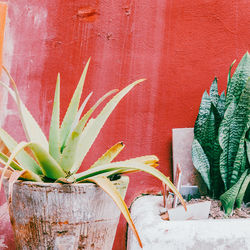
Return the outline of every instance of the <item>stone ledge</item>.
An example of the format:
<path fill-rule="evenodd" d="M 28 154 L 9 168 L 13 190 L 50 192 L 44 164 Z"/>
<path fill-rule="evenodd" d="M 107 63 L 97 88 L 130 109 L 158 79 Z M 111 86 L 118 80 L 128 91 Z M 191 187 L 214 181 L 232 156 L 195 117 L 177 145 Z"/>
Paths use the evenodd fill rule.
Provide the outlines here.
<path fill-rule="evenodd" d="M 213 219 L 203 220 L 175 221 L 163 221 L 160 216 L 160 213 L 165 211 L 162 205 L 162 197 L 149 195 L 141 197 L 134 201 L 131 208 L 131 215 L 142 241 L 143 247 L 144 250 L 214 250 L 233 250 L 237 249 L 246 250 L 250 250 L 250 219 L 235 219 L 211 220 Z M 129 228 L 127 247 L 128 250 L 137 250 L 141 249 L 138 244 L 130 229 Z"/>

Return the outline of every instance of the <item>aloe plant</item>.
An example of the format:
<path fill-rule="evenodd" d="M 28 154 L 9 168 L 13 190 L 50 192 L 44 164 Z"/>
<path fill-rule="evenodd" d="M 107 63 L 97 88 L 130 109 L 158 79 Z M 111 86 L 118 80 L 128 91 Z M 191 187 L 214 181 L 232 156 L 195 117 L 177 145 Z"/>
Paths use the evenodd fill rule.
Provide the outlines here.
<path fill-rule="evenodd" d="M 209 95 L 205 90 L 203 95 L 199 111 L 194 128 L 194 140 L 192 146 L 192 159 L 195 167 L 200 173 L 207 186 L 210 195 L 214 198 L 220 198 L 225 210 L 226 214 L 230 214 L 235 206 L 240 207 L 250 179 L 249 157 L 250 153 L 249 143 L 250 113 L 250 57 L 247 51 L 241 60 L 231 78 L 231 70 L 235 60 L 230 67 L 227 82 L 227 93 L 218 94 L 217 78 L 214 80 L 211 86 Z"/>
<path fill-rule="evenodd" d="M 60 75 L 58 74 L 56 85 L 54 101 L 48 141 L 40 127 L 22 101 L 19 95 L 16 84 L 6 69 L 4 68 L 10 79 L 12 88 L 8 87 L 5 83 L 0 82 L 7 90 L 17 104 L 22 124 L 27 140 L 22 142 L 18 143 L 2 128 L 0 128 L 0 138 L 11 153 L 10 157 L 0 151 L 0 162 L 4 164 L 2 170 L 1 183 L 4 176 L 13 176 L 12 180 L 19 179 L 33 181 L 74 183 L 72 182 L 94 182 L 110 195 L 119 208 L 131 227 L 141 245 L 140 239 L 129 214 L 127 207 L 117 190 L 110 180 L 115 176 L 138 171 L 144 171 L 154 176 L 170 187 L 179 198 L 185 207 L 185 202 L 170 180 L 154 167 L 158 167 L 158 158 L 153 155 L 144 156 L 117 162 L 112 162 L 117 155 L 121 152 L 124 147 L 124 143 L 117 143 L 99 158 L 94 164 L 84 171 L 78 172 L 83 160 L 94 142 L 104 124 L 121 99 L 134 87 L 146 79 L 142 79 L 134 82 L 115 94 L 112 99 L 108 102 L 96 118 L 92 118 L 93 111 L 108 97 L 118 90 L 110 91 L 96 102 L 97 103 L 83 114 L 86 104 L 92 93 L 88 95 L 84 102 L 80 106 L 80 100 L 88 67 L 90 60 L 88 60 L 61 124 L 60 123 Z M 28 148 L 32 151 L 34 158 L 24 150 Z"/>

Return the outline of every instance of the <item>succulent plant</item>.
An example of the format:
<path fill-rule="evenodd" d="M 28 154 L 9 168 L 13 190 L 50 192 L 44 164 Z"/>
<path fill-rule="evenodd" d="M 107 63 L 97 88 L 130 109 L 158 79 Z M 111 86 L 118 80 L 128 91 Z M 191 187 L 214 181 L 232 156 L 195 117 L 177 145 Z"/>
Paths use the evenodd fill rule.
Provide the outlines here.
<path fill-rule="evenodd" d="M 96 117 L 92 119 L 92 115 L 96 108 L 108 97 L 118 91 L 115 90 L 111 91 L 98 100 L 94 106 L 93 106 L 83 114 L 85 106 L 92 94 L 91 92 L 79 107 L 79 106 L 85 79 L 90 60 L 88 60 L 74 93 L 63 120 L 60 125 L 60 75 L 58 74 L 55 93 L 49 136 L 48 140 L 38 124 L 35 120 L 22 101 L 19 95 L 16 84 L 6 69 L 5 70 L 9 76 L 12 88 L 8 87 L 5 83 L 0 82 L 6 88 L 17 104 L 22 124 L 27 140 L 19 143 L 16 142 L 4 129 L 0 128 L 0 138 L 11 153 L 10 157 L 0 151 L 0 161 L 5 165 L 2 169 L 1 183 L 4 176 L 12 176 L 11 180 L 13 181 L 18 179 L 41 182 L 60 182 L 64 183 L 83 182 L 94 182 L 107 192 L 116 203 L 135 233 L 140 244 L 140 239 L 132 221 L 125 203 L 117 190 L 110 180 L 115 176 L 132 172 L 143 171 L 148 173 L 156 177 L 171 188 L 175 194 L 179 197 L 183 204 L 185 204 L 181 196 L 172 183 L 168 178 L 155 168 L 158 164 L 158 158 L 153 155 L 149 155 L 118 162 L 112 162 L 117 155 L 123 150 L 124 144 L 120 142 L 113 146 L 105 153 L 91 166 L 86 171 L 78 172 L 83 160 L 94 142 L 104 124 L 116 106 L 125 95 L 134 87 L 145 79 L 142 79 L 134 82 L 115 94 Z M 31 149 L 32 155 L 27 152 L 27 148 Z"/>
<path fill-rule="evenodd" d="M 212 84 L 209 94 L 205 91 L 203 95 L 199 111 L 194 128 L 194 139 L 192 147 L 192 159 L 195 167 L 200 173 L 209 190 L 210 195 L 215 198 L 220 198 L 226 214 L 230 214 L 235 206 L 240 207 L 248 185 L 250 181 L 250 168 L 249 164 L 250 158 L 250 135 L 249 133 L 250 123 L 250 57 L 247 51 L 241 60 L 232 77 L 231 76 L 231 70 L 234 63 L 230 67 L 227 84 L 227 92 L 225 96 L 224 91 L 219 97 L 216 77 Z"/>

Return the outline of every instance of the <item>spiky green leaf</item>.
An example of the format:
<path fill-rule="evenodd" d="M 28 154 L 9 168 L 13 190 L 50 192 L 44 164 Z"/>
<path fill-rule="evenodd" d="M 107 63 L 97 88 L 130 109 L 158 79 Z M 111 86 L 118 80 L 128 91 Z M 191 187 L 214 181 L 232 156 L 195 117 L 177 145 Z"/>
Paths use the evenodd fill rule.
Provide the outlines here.
<path fill-rule="evenodd" d="M 71 133 L 66 142 L 64 146 L 60 164 L 64 171 L 70 171 L 75 161 L 76 156 L 77 152 L 77 147 L 79 142 L 80 136 L 84 127 L 94 111 L 105 99 L 115 92 L 116 92 L 116 90 L 112 90 L 107 93 L 97 101 L 81 119 L 78 123 L 77 125 Z"/>
<path fill-rule="evenodd" d="M 124 96 L 135 86 L 141 82 L 145 80 L 143 79 L 140 80 L 138 80 L 131 84 L 126 87 L 113 97 L 106 105 L 100 113 L 95 119 L 91 119 L 86 126 L 81 135 L 76 153 L 76 159 L 71 171 L 76 172 L 79 168 L 83 160 L 99 133 L 104 124 L 114 109 Z"/>
<path fill-rule="evenodd" d="M 248 52 L 246 52 L 246 53 L 242 58 L 235 71 L 228 86 L 227 93 L 226 103 L 226 107 L 228 107 L 234 97 L 236 101 L 237 104 L 239 100 L 242 92 L 244 88 L 248 78 L 250 77 L 250 56 Z"/>
<path fill-rule="evenodd" d="M 23 127 L 25 133 L 28 140 L 31 140 L 40 144 L 46 149 L 48 149 L 49 148 L 47 139 L 39 125 L 33 117 L 20 98 L 16 87 L 16 92 L 15 92 L 4 83 L 0 81 L 0 84 L 6 88 L 18 106 L 19 112 Z"/>
<path fill-rule="evenodd" d="M 216 76 L 210 88 L 210 92 L 209 93 L 211 101 L 215 107 L 217 106 L 219 99 L 218 88 L 217 79 Z"/>
<path fill-rule="evenodd" d="M 41 175 L 42 173 L 42 171 L 40 167 L 36 162 L 28 153 L 23 150 L 21 150 L 17 156 L 16 154 L 16 159 L 19 163 L 21 165 L 22 169 L 26 169 L 31 171 L 35 173 L 36 174 Z M 4 129 L 0 128 L 0 137 L 3 142 L 10 152 L 12 153 L 18 144 Z"/>
<path fill-rule="evenodd" d="M 248 174 L 244 180 L 242 184 L 236 199 L 235 203 L 237 208 L 240 208 L 245 194 L 248 186 L 250 182 L 250 173 L 248 170 Z"/>
<path fill-rule="evenodd" d="M 59 164 L 61 156 L 60 149 L 60 74 L 58 74 L 57 79 L 56 88 L 55 92 L 53 108 L 51 120 L 49 138 L 49 153 Z"/>
<path fill-rule="evenodd" d="M 209 190 L 211 190 L 210 175 L 210 165 L 206 155 L 198 140 L 194 139 L 193 143 L 192 144 L 192 160 L 194 165 L 197 170 L 201 175 Z"/>
<path fill-rule="evenodd" d="M 228 152 L 229 154 L 229 147 L 230 129 L 230 125 L 234 115 L 236 107 L 236 103 L 234 98 L 228 107 L 225 113 L 224 118 L 221 123 L 219 130 L 219 139 L 220 147 L 222 148 L 222 152 L 220 158 L 220 171 L 223 182 L 224 182 L 225 190 L 227 190 L 229 185 L 228 180 L 228 168 L 229 164 L 233 164 L 233 160 L 229 161 Z"/>
<path fill-rule="evenodd" d="M 221 120 L 224 116 L 226 105 L 226 97 L 224 91 L 223 91 L 219 99 L 216 107 L 218 112 L 220 114 Z"/>
<path fill-rule="evenodd" d="M 209 117 L 211 108 L 211 100 L 209 96 L 206 91 L 205 91 L 202 97 L 201 103 L 200 105 L 199 112 L 197 118 L 195 122 L 194 129 L 194 135 L 196 139 L 200 141 L 201 140 L 205 137 L 206 129 L 206 122 Z"/>
<path fill-rule="evenodd" d="M 242 174 L 245 170 L 247 166 L 247 156 L 245 146 L 245 139 L 246 133 L 249 128 L 249 125 L 248 125 L 245 130 L 240 140 L 237 154 L 236 155 L 234 163 L 233 168 L 232 174 L 230 178 L 230 183 L 229 187 L 232 187 L 238 180 Z"/>
<path fill-rule="evenodd" d="M 112 162 L 115 157 L 122 151 L 125 146 L 122 141 L 114 145 L 103 154 L 90 168 L 91 168 L 102 165 Z"/>
<path fill-rule="evenodd" d="M 232 213 L 236 199 L 236 198 L 238 195 L 240 189 L 247 175 L 248 170 L 245 170 L 245 171 L 240 178 L 236 184 L 234 185 L 223 194 L 220 197 L 221 202 L 224 208 L 226 214 L 229 215 Z"/>
<path fill-rule="evenodd" d="M 81 96 L 83 87 L 85 81 L 86 75 L 88 68 L 90 60 L 91 59 L 89 59 L 84 69 L 78 84 L 76 88 L 65 115 L 61 126 L 61 142 L 63 146 L 64 144 L 70 131 L 72 125 L 75 119 L 76 115 L 77 114 Z"/>
<path fill-rule="evenodd" d="M 128 223 L 136 237 L 140 246 L 142 247 L 142 244 L 138 233 L 132 220 L 128 209 L 123 199 L 118 191 L 111 181 L 105 177 L 95 177 L 89 180 L 93 182 L 94 182 L 99 186 L 111 197 L 118 207 Z"/>

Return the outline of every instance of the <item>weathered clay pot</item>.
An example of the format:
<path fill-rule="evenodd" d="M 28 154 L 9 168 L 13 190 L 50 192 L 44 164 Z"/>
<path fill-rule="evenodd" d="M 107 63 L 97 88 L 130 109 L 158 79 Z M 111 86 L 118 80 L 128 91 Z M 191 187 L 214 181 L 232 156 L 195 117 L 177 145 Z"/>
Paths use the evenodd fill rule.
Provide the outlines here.
<path fill-rule="evenodd" d="M 10 208 L 10 213 L 11 221 L 14 232 L 17 249 L 56 249 L 61 250 L 90 249 L 111 250 L 119 220 L 120 212 L 112 200 L 102 189 L 91 183 L 73 184 L 45 183 L 24 182 L 19 181 L 14 184 L 13 190 L 12 201 Z M 123 197 L 125 196 L 128 184 L 128 177 L 124 176 L 120 179 L 113 182 Z M 5 181 L 5 188 L 6 194 L 8 189 L 8 183 Z"/>

